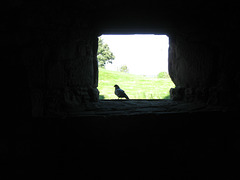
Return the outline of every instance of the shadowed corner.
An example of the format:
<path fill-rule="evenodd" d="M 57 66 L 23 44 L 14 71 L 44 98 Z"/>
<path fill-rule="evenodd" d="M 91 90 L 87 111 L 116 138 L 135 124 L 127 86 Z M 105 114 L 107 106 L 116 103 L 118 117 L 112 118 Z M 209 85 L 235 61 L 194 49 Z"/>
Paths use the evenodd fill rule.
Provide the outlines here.
<path fill-rule="evenodd" d="M 105 99 L 105 96 L 103 95 L 99 95 L 99 99 L 101 100 Z"/>

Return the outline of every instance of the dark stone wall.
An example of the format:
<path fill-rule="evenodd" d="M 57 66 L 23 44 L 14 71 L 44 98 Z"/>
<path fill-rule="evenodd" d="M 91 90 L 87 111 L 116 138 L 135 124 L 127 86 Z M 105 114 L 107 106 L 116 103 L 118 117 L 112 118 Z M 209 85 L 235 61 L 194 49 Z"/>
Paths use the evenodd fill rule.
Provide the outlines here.
<path fill-rule="evenodd" d="M 98 65 L 96 57 L 98 39 L 97 41 L 97 36 L 90 31 L 85 32 L 84 29 L 75 28 L 73 32 L 77 32 L 75 37 L 69 37 L 69 34 L 62 34 L 52 40 L 50 45 L 48 40 L 42 43 L 38 49 L 35 49 L 36 47 L 26 49 L 25 54 L 25 61 L 30 76 L 29 83 L 31 87 L 32 93 L 33 113 L 35 116 L 52 113 L 68 113 L 83 110 L 82 104 L 92 101 L 98 101 L 98 92 L 96 88 L 98 85 Z"/>
<path fill-rule="evenodd" d="M 238 42 L 240 38 L 239 34 L 237 33 L 238 25 L 239 23 L 235 20 L 239 15 L 238 9 L 231 4 L 226 6 L 221 6 L 221 5 L 211 9 L 210 13 L 206 13 L 202 15 L 201 20 L 195 19 L 194 22 L 194 26 L 189 26 L 189 29 L 184 27 L 175 29 L 175 31 L 169 33 L 170 42 L 169 53 L 169 72 L 172 79 L 176 86 L 176 88 L 170 90 L 172 100 L 199 101 L 206 102 L 209 104 L 221 104 L 236 105 L 239 99 L 239 82 L 238 57 L 238 46 L 236 42 Z"/>
<path fill-rule="evenodd" d="M 59 3 L 58 5 L 48 2 L 36 3 L 29 3 L 22 1 L 18 3 L 16 2 L 9 3 L 5 11 L 4 31 L 5 35 L 2 42 L 6 54 L 5 58 L 9 68 L 11 69 L 10 74 L 6 76 L 7 80 L 13 86 L 8 86 L 13 92 L 9 92 L 10 96 L 13 97 L 11 101 L 17 106 L 16 111 L 17 115 L 22 112 L 37 116 L 41 116 L 73 113 L 77 111 L 83 111 L 86 104 L 90 102 L 98 101 L 98 63 L 96 58 L 98 42 L 98 33 L 94 25 L 94 21 L 91 21 L 90 11 L 93 8 L 91 4 L 82 2 L 76 7 L 72 4 L 63 4 Z M 23 99 L 27 97 L 31 101 L 27 104 Z M 23 107 L 29 106 L 32 112 Z"/>
<path fill-rule="evenodd" d="M 206 101 L 208 100 L 209 96 L 211 96 L 210 92 L 209 92 L 211 88 L 215 88 L 219 85 L 219 81 L 221 72 L 221 61 L 224 56 L 224 51 L 222 45 L 218 46 L 214 45 L 208 35 L 203 33 L 204 34 L 195 34 L 190 37 L 187 35 L 176 35 L 170 36 L 169 59 L 169 73 L 172 79 L 176 86 L 176 88 L 171 90 L 172 99 L 176 100 L 197 101 L 201 100 Z"/>

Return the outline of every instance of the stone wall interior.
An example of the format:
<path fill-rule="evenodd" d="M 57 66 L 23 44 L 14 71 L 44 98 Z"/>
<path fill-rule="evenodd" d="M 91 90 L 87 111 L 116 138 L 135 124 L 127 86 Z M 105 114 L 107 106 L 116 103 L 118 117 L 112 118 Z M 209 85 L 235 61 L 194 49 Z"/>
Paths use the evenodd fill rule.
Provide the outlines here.
<path fill-rule="evenodd" d="M 33 117 L 58 114 L 62 112 L 70 113 L 84 111 L 87 104 L 98 101 L 98 71 L 96 55 L 98 42 L 97 38 L 102 34 L 118 34 L 145 33 L 166 34 L 170 37 L 169 60 L 169 70 L 170 76 L 177 87 L 170 90 L 172 100 L 178 100 L 190 102 L 201 101 L 211 104 L 231 104 L 239 100 L 239 73 L 236 65 L 237 53 L 237 46 L 232 45 L 240 38 L 237 33 L 238 21 L 238 11 L 235 4 L 230 4 L 200 3 L 194 4 L 190 3 L 164 2 L 159 6 L 155 6 L 155 1 L 150 1 L 147 5 L 127 2 L 123 3 L 112 2 L 98 3 L 84 1 L 76 4 L 61 4 L 57 5 L 49 3 L 36 4 L 32 3 L 10 3 L 7 8 L 12 11 L 12 15 L 6 15 L 6 28 L 11 28 L 12 36 L 6 36 L 2 43 L 7 47 L 13 46 L 14 53 L 7 57 L 19 73 L 24 69 L 25 75 L 19 80 L 19 84 L 26 84 L 30 93 L 26 94 L 31 101 L 31 106 Z M 232 90 L 234 86 L 234 98 L 228 98 Z M 142 13 L 144 9 L 150 9 L 149 13 Z M 229 37 L 234 34 L 234 38 Z M 22 70 L 18 69 L 22 65 Z"/>
<path fill-rule="evenodd" d="M 4 171 L 10 180 L 12 172 L 10 165 L 14 163 L 18 177 L 37 179 L 51 173 L 51 177 L 74 179 L 73 175 L 87 179 L 106 179 L 106 173 L 110 179 L 150 179 L 154 176 L 161 179 L 207 179 L 213 178 L 238 179 L 233 159 L 239 160 L 239 131 L 236 129 L 240 95 L 240 72 L 238 67 L 239 55 L 239 3 L 228 1 L 159 1 L 149 0 L 148 2 L 118 1 L 103 0 L 103 1 L 84 0 L 76 2 L 66 2 L 11 0 L 2 6 L 1 37 L 2 58 L 4 113 L 0 146 L 1 157 L 4 165 Z M 171 101 L 162 101 L 167 107 L 149 102 L 133 102 L 119 101 L 125 114 L 118 113 L 114 105 L 104 109 L 104 103 L 99 101 L 98 82 L 98 64 L 96 56 L 98 47 L 98 37 L 103 34 L 166 34 L 169 38 L 169 70 L 170 76 L 177 88 L 170 89 Z M 18 135 L 16 140 L 10 137 L 14 134 Z M 104 169 L 104 161 L 109 163 Z M 213 116 L 215 120 L 206 121 Z M 207 108 L 198 111 L 202 106 Z M 226 164 L 230 166 L 231 170 L 227 169 Z M 112 173 L 107 173 L 107 167 Z M 132 103 L 135 107 L 130 109 Z M 148 110 L 149 105 L 152 110 Z"/>

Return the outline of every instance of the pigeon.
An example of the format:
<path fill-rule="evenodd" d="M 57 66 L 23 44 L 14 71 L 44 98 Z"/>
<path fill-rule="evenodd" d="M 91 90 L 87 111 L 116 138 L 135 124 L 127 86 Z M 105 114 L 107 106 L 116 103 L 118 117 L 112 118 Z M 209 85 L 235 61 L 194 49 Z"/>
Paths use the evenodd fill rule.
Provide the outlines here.
<path fill-rule="evenodd" d="M 130 99 L 129 98 L 123 90 L 121 89 L 120 88 L 118 85 L 114 85 L 115 89 L 115 93 L 117 97 L 118 95 L 118 100 L 120 98 L 124 98 L 125 96 L 126 99 Z"/>

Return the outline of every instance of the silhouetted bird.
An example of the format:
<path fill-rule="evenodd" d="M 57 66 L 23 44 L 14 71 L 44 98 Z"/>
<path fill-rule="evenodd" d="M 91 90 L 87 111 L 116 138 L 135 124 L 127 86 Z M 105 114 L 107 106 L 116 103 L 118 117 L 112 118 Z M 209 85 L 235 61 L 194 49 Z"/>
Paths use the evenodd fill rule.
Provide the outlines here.
<path fill-rule="evenodd" d="M 118 95 L 118 98 L 124 98 L 125 96 L 126 99 L 130 99 L 129 98 L 123 90 L 121 89 L 120 88 L 118 85 L 114 85 L 115 89 L 115 93 L 117 97 Z"/>

